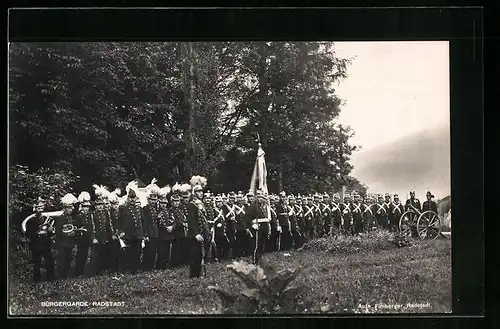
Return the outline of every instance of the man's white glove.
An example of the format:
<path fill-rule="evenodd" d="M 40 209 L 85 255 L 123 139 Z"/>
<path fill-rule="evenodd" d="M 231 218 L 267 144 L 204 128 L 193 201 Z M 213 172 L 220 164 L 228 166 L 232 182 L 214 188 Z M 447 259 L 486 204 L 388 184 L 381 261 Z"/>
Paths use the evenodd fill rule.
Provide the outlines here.
<path fill-rule="evenodd" d="M 222 223 L 218 223 L 217 226 L 218 228 L 222 227 Z"/>
<path fill-rule="evenodd" d="M 125 235 L 125 234 L 126 233 L 122 232 L 119 234 L 119 238 L 123 238 Z"/>
<path fill-rule="evenodd" d="M 98 240 L 97 239 L 93 239 L 92 243 L 95 244 L 99 243 L 98 242 Z"/>
<path fill-rule="evenodd" d="M 196 240 L 199 242 L 203 242 L 204 241 L 203 237 L 199 234 L 195 236 Z"/>
<path fill-rule="evenodd" d="M 167 227 L 167 230 L 170 234 L 172 231 L 172 227 Z"/>
<path fill-rule="evenodd" d="M 345 208 L 343 211 L 344 214 L 347 214 L 348 212 L 347 208 L 346 210 Z"/>
<path fill-rule="evenodd" d="M 282 231 L 282 230 L 281 226 L 278 226 L 277 229 L 277 231 L 281 233 Z"/>
<path fill-rule="evenodd" d="M 149 237 L 145 237 L 144 240 L 146 242 L 150 241 L 149 240 Z"/>
<path fill-rule="evenodd" d="M 258 230 L 258 225 L 257 224 L 253 224 L 252 227 L 254 230 Z"/>
<path fill-rule="evenodd" d="M 187 223 L 183 223 L 183 226 L 187 228 L 188 226 L 188 224 Z"/>
<path fill-rule="evenodd" d="M 117 238 L 117 236 L 116 235 L 112 235 L 112 240 L 116 240 Z"/>

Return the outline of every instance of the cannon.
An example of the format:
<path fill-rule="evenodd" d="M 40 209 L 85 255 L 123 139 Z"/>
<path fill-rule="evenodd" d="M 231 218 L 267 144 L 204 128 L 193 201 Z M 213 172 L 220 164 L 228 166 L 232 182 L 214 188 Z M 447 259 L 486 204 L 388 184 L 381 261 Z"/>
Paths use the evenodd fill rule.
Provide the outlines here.
<path fill-rule="evenodd" d="M 410 208 L 401 215 L 399 222 L 399 232 L 404 235 L 410 235 L 417 238 L 423 239 L 433 240 L 441 235 L 442 225 L 441 219 L 436 212 L 429 210 L 421 212 L 410 204 Z"/>

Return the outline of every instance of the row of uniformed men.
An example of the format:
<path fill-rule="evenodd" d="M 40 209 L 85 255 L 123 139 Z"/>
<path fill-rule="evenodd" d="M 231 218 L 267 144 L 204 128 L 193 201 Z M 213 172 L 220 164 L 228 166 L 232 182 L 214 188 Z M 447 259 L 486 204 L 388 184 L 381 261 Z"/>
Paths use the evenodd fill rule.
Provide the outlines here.
<path fill-rule="evenodd" d="M 378 205 L 364 203 L 356 193 L 353 200 L 346 194 L 342 203 L 338 194 L 330 201 L 328 195 L 317 194 L 313 197 L 288 196 L 284 193 L 269 197 L 271 221 L 262 225 L 253 223 L 252 205 L 259 204 L 252 194 L 230 193 L 226 196 L 213 197 L 210 193 L 200 193 L 204 186 L 195 183 L 192 193 L 190 184 L 177 185 L 170 191 L 169 187 L 159 188 L 153 181 L 142 194 L 134 184 L 127 185 L 127 195 L 118 197 L 119 191 L 108 192 L 105 187 L 94 185 L 96 198 L 92 211 L 89 192 L 82 192 L 78 198 L 68 193 L 61 201 L 64 207 L 64 214 L 57 219 L 54 226 L 56 245 L 58 252 L 57 266 L 60 278 L 66 278 L 69 274 L 73 248 L 76 244 L 75 275 L 96 275 L 106 269 L 117 271 L 121 270 L 135 272 L 140 269 L 165 269 L 167 265 L 176 266 L 188 263 L 193 237 L 188 231 L 189 203 L 194 200 L 198 208 L 203 204 L 203 221 L 209 228 L 205 243 L 207 261 L 225 258 L 235 258 L 252 255 L 254 259 L 263 253 L 300 247 L 306 239 L 344 232 L 357 233 L 374 226 L 390 228 L 391 219 L 404 210 L 396 195 L 393 203 L 379 201 Z M 49 280 L 54 277 L 50 240 L 50 232 L 40 234 L 39 228 L 42 223 L 43 201 L 35 205 L 36 215 L 27 225 L 27 233 L 30 237 L 34 264 L 34 281 L 40 280 L 41 257 L 45 258 Z M 408 201 L 420 209 L 419 201 L 413 195 Z M 267 203 L 267 196 L 260 192 L 263 199 L 260 204 Z M 262 217 L 267 217 L 266 211 L 261 209 Z M 86 263 L 90 249 L 90 263 Z M 68 225 L 77 229 L 67 230 Z M 170 206 L 168 198 L 171 191 Z"/>

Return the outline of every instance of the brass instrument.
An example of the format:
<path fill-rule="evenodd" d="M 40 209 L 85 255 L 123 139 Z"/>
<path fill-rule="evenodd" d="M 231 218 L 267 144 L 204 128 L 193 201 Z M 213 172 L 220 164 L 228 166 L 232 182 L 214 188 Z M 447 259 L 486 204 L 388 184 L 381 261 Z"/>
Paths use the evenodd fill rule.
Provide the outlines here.
<path fill-rule="evenodd" d="M 53 226 L 55 222 L 55 218 L 60 216 L 63 214 L 63 210 L 59 210 L 61 211 L 46 212 L 42 212 L 42 216 L 46 218 L 45 222 L 44 223 L 40 225 L 39 231 L 43 232 L 45 229 L 45 232 L 50 231 L 51 227 L 53 228 Z M 26 233 L 26 228 L 27 222 L 31 219 L 36 216 L 36 214 L 32 214 L 30 215 L 24 219 L 21 225 L 23 233 Z"/>
<path fill-rule="evenodd" d="M 55 231 L 54 228 L 55 219 L 49 216 L 45 216 L 45 222 L 40 225 L 39 226 L 38 231 L 38 235 L 46 235 L 50 232 L 52 233 Z"/>
<path fill-rule="evenodd" d="M 83 235 L 86 231 L 87 233 L 87 229 L 83 227 L 80 227 L 80 228 L 72 224 L 64 224 L 62 228 L 62 232 L 65 234 L 75 233 L 75 235 Z"/>

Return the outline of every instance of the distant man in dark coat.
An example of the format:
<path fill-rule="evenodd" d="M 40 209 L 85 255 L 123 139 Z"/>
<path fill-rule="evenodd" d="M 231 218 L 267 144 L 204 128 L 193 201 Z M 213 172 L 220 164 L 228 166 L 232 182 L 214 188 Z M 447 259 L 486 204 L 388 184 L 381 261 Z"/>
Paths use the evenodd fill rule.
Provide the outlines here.
<path fill-rule="evenodd" d="M 174 238 L 173 232 L 174 224 L 174 219 L 173 215 L 169 209 L 168 204 L 168 198 L 167 196 L 170 191 L 170 187 L 165 187 L 160 190 L 159 201 L 158 226 L 158 253 L 156 263 L 156 268 L 160 270 L 164 270 L 170 265 L 172 252 L 172 246 Z"/>
<path fill-rule="evenodd" d="M 119 229 L 119 238 L 123 239 L 126 245 L 123 256 L 124 256 L 123 263 L 124 271 L 134 274 L 140 269 L 140 262 L 143 238 L 144 236 L 142 222 L 143 212 L 140 201 L 135 190 L 130 188 L 127 194 L 127 198 L 125 204 L 120 209 L 122 218 L 121 225 Z"/>
<path fill-rule="evenodd" d="M 156 264 L 156 258 L 158 251 L 158 228 L 159 206 L 158 199 L 159 187 L 155 184 L 151 184 L 148 196 L 148 204 L 143 209 L 143 223 L 145 246 L 143 250 L 142 269 L 145 270 L 153 270 Z"/>
<path fill-rule="evenodd" d="M 280 201 L 276 205 L 276 211 L 278 218 L 278 245 L 279 251 L 286 251 L 291 249 L 292 245 L 292 237 L 291 226 L 289 216 L 289 211 L 288 200 L 285 192 L 283 190 L 280 194 Z"/>
<path fill-rule="evenodd" d="M 394 194 L 393 198 L 393 202 L 390 209 L 390 217 L 389 215 L 391 226 L 391 231 L 396 233 L 399 229 L 399 221 L 401 217 L 401 216 L 404 212 L 404 207 L 400 202 L 398 194 Z"/>
<path fill-rule="evenodd" d="M 79 206 L 75 214 L 75 226 L 81 230 L 75 235 L 76 252 L 75 261 L 75 275 L 79 276 L 87 274 L 87 263 L 89 256 L 89 252 L 92 240 L 93 221 L 90 206 L 91 206 L 89 193 L 83 190 L 78 197 Z"/>
<path fill-rule="evenodd" d="M 106 208 L 106 203 L 107 195 L 104 188 L 99 186 L 94 186 L 96 190 L 95 194 L 97 198 L 95 202 L 95 209 L 91 215 L 93 227 L 91 233 L 91 239 L 92 243 L 91 248 L 91 256 L 89 266 L 88 275 L 93 276 L 101 274 L 106 268 L 109 260 L 107 257 L 109 239 L 111 235 L 111 222 L 109 209 Z"/>
<path fill-rule="evenodd" d="M 207 214 L 202 200 L 203 194 L 203 187 L 200 185 L 194 185 L 193 190 L 193 195 L 192 200 L 187 204 L 188 214 L 188 238 L 190 243 L 189 264 L 190 266 L 189 277 L 192 278 L 200 277 L 202 273 L 202 261 L 204 264 L 207 260 L 207 256 L 211 237 L 210 232 L 206 218 Z"/>
<path fill-rule="evenodd" d="M 171 196 L 171 206 L 169 210 L 171 214 L 173 222 L 172 229 L 173 239 L 172 243 L 171 252 L 170 267 L 176 267 L 185 264 L 187 256 L 188 255 L 185 251 L 186 228 L 183 224 L 187 223 L 187 218 L 185 213 L 184 208 L 181 204 L 181 200 L 180 195 L 174 192 Z"/>
<path fill-rule="evenodd" d="M 257 264 L 262 255 L 265 250 L 266 241 L 271 233 L 270 230 L 269 218 L 270 210 L 268 212 L 268 197 L 263 191 L 257 191 L 257 200 L 250 207 L 246 215 L 248 221 L 251 225 L 254 237 L 254 242 L 253 244 L 254 248 L 252 258 L 252 263 Z"/>
<path fill-rule="evenodd" d="M 55 225 L 56 244 L 58 249 L 57 262 L 58 276 L 62 279 L 67 278 L 70 274 L 71 265 L 73 257 L 73 249 L 75 245 L 75 236 L 76 232 L 72 229 L 75 223 L 73 213 L 74 206 L 76 199 L 72 194 L 67 194 L 61 199 L 64 209 L 64 213 L 56 220 Z"/>
<path fill-rule="evenodd" d="M 216 255 L 217 259 L 222 259 L 229 255 L 230 249 L 229 251 L 230 246 L 228 236 L 226 230 L 226 223 L 224 214 L 224 210 L 225 205 L 223 205 L 221 196 L 216 196 L 215 198 L 214 215 L 215 213 L 214 224 L 215 233 L 214 231 L 217 254 Z"/>
<path fill-rule="evenodd" d="M 363 230 L 363 213 L 361 201 L 361 197 L 358 193 L 354 193 L 354 199 L 352 203 L 351 204 L 351 211 L 353 219 L 353 229 L 352 231 L 353 235 L 357 235 L 361 233 Z"/>
<path fill-rule="evenodd" d="M 54 280 L 54 261 L 52 253 L 52 243 L 51 239 L 55 229 L 49 225 L 44 225 L 46 217 L 42 215 L 45 205 L 43 199 L 39 198 L 33 207 L 35 214 L 32 218 L 27 221 L 26 226 L 26 234 L 29 239 L 29 245 L 34 266 L 33 269 L 33 281 L 38 283 L 41 279 L 41 268 L 42 258 L 43 258 L 47 272 L 47 280 Z M 68 205 L 70 213 L 71 212 L 73 205 Z"/>

